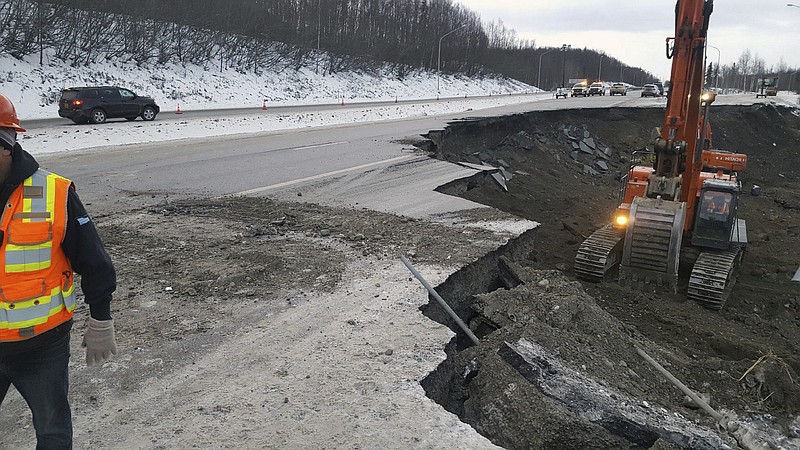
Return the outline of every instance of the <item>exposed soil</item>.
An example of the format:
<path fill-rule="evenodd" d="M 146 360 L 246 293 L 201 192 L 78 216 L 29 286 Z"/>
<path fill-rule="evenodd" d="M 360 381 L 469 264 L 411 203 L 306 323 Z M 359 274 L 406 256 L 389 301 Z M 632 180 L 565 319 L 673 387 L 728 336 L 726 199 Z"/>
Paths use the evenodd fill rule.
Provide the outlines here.
<path fill-rule="evenodd" d="M 740 213 L 747 222 L 750 241 L 734 291 L 723 312 L 708 311 L 679 295 L 635 291 L 612 282 L 599 284 L 577 282 L 572 274 L 572 262 L 582 238 L 608 222 L 617 202 L 618 175 L 626 170 L 632 151 L 645 147 L 653 127 L 662 125 L 663 109 L 622 109 L 537 112 L 506 118 L 452 124 L 444 133 L 433 135 L 436 157 L 450 161 L 490 164 L 513 174 L 505 189 L 486 173 L 445 185 L 440 190 L 541 222 L 541 226 L 454 275 L 438 288 L 482 340 L 477 347 L 462 337 L 448 349 L 449 359 L 423 383 L 428 393 L 497 444 L 509 448 L 645 448 L 670 444 L 693 449 L 707 446 L 686 440 L 687 428 L 680 437 L 642 422 L 632 428 L 627 420 L 591 420 L 589 408 L 552 394 L 545 387 L 547 369 L 536 377 L 525 376 L 534 365 L 509 358 L 508 344 L 533 341 L 571 370 L 584 375 L 613 393 L 620 403 L 639 402 L 649 409 L 664 410 L 713 429 L 713 420 L 636 354 L 635 345 L 645 350 L 688 386 L 709 397 L 712 408 L 733 412 L 792 437 L 800 438 L 800 284 L 789 281 L 800 263 L 800 119 L 796 110 L 766 105 L 712 108 L 714 147 L 748 154 L 748 169 L 740 178 L 745 188 Z M 503 288 L 497 263 L 501 256 L 511 260 L 523 284 L 509 289 Z M 430 306 L 425 314 L 456 329 L 436 306 Z M 587 139 L 600 151 L 573 146 L 574 142 Z M 775 437 L 773 441 L 792 449 L 800 443 Z M 761 196 L 749 195 L 754 184 L 761 187 Z M 737 444 L 728 435 L 720 435 L 731 447 Z"/>
<path fill-rule="evenodd" d="M 443 218 L 450 226 L 360 209 L 343 209 L 254 198 L 188 200 L 123 210 L 94 218 L 118 271 L 118 287 L 112 306 L 119 353 L 101 368 L 86 367 L 80 343 L 88 313 L 86 305 L 79 303 L 73 328 L 70 391 L 77 449 L 254 448 L 422 448 L 443 442 L 470 448 L 495 448 L 491 443 L 426 397 L 419 381 L 444 360 L 443 345 L 454 336 L 449 329 L 424 317 L 419 310 L 428 296 L 397 257 L 404 253 L 433 284 L 492 250 L 516 234 L 473 226 L 509 218 L 493 208 L 482 208 Z M 32 448 L 36 445 L 29 410 L 13 388 L 0 408 L 0 449 Z M 158 196 L 143 191 L 123 200 L 135 204 Z"/>
<path fill-rule="evenodd" d="M 632 150 L 643 147 L 663 112 L 649 109 L 555 111 L 456 124 L 436 135 L 436 156 L 447 160 L 506 165 L 512 176 L 506 192 L 486 173 L 440 189 L 491 206 L 440 220 L 449 226 L 371 211 L 249 198 L 191 200 L 153 205 L 157 193 L 131 192 L 113 214 L 93 216 L 118 269 L 119 287 L 112 304 L 120 353 L 101 368 L 86 368 L 79 342 L 88 312 L 82 303 L 77 311 L 72 343 L 71 393 L 77 448 L 496 448 L 717 448 L 736 444 L 636 354 L 634 344 L 644 349 L 689 386 L 709 396 L 712 407 L 763 421 L 787 435 L 799 433 L 800 285 L 789 281 L 798 263 L 800 152 L 800 119 L 789 109 L 760 106 L 714 108 L 716 145 L 751 155 L 744 191 L 758 183 L 764 195 L 745 197 L 742 209 L 751 237 L 738 285 L 723 312 L 710 312 L 679 296 L 634 292 L 612 284 L 580 284 L 571 274 L 572 259 L 582 238 L 604 223 L 616 204 L 616 175 L 625 169 Z M 32 448 L 31 418 L 21 398 L 12 391 L 0 409 L 0 448 Z M 405 253 L 482 340 L 476 347 L 451 322 L 398 260 Z M 500 228 L 474 226 L 508 219 L 508 213 L 542 223 L 514 240 Z M 577 156 L 564 129 L 574 137 L 588 133 L 605 155 L 579 148 Z M 497 269 L 504 263 L 525 283 L 515 286 Z"/>

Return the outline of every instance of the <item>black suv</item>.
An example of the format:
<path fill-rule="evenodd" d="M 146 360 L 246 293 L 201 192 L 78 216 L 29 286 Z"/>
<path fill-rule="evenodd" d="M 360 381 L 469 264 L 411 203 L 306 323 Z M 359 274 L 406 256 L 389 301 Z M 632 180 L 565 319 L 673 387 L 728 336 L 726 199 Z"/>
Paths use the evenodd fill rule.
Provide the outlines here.
<path fill-rule="evenodd" d="M 63 90 L 59 102 L 59 116 L 70 119 L 77 124 L 89 122 L 97 124 L 104 123 L 107 118 L 124 118 L 131 121 L 139 117 L 146 121 L 153 121 L 160 110 L 153 98 L 139 96 L 130 90 L 118 87 L 102 86 L 100 87 L 73 87 Z"/>

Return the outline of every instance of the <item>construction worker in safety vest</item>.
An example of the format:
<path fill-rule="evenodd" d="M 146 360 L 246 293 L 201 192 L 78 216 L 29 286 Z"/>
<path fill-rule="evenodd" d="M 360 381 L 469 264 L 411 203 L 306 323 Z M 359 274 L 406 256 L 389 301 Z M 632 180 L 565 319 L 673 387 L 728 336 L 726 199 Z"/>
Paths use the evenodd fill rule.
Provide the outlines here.
<path fill-rule="evenodd" d="M 115 269 L 84 206 L 81 202 L 71 181 L 39 168 L 38 162 L 17 143 L 17 133 L 26 131 L 21 127 L 14 107 L 7 97 L 0 95 L 0 203 L 3 207 L 0 228 L 0 392 L 0 406 L 12 384 L 31 408 L 38 449 L 72 449 L 72 423 L 68 395 L 68 364 L 70 353 L 70 332 L 77 300 L 72 273 L 81 274 L 81 288 L 90 312 L 83 340 L 88 365 L 103 363 L 117 352 L 110 303 L 116 287 Z"/>
<path fill-rule="evenodd" d="M 724 214 L 729 212 L 729 206 L 722 194 L 711 194 L 710 200 L 707 205 L 707 212 L 717 214 Z"/>

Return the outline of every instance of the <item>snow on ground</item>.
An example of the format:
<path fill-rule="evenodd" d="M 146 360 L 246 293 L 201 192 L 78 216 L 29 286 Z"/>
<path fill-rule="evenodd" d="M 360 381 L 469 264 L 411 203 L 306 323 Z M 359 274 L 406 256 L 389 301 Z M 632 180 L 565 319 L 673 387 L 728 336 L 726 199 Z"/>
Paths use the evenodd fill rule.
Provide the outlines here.
<path fill-rule="evenodd" d="M 230 69 L 220 72 L 218 68 L 171 64 L 146 68 L 120 61 L 76 67 L 51 59 L 40 67 L 36 56 L 20 60 L 0 54 L 0 92 L 12 99 L 24 128 L 26 120 L 57 118 L 57 101 L 63 87 L 92 85 L 118 85 L 155 98 L 162 110 L 155 122 L 113 122 L 98 126 L 91 125 L 71 127 L 65 118 L 64 126 L 39 128 L 20 135 L 20 143 L 32 154 L 41 154 L 90 148 L 238 134 L 243 134 L 454 113 L 530 101 L 534 98 L 549 98 L 549 94 L 527 95 L 498 95 L 503 94 L 532 94 L 541 90 L 514 80 L 498 77 L 471 78 L 461 75 L 442 74 L 438 80 L 435 72 L 416 71 L 400 79 L 387 69 L 379 75 L 349 72 L 321 76 L 311 67 L 277 73 L 245 74 Z M 429 99 L 424 103 L 333 109 L 316 112 L 277 113 L 271 110 L 276 106 L 349 104 L 355 102 L 401 101 L 411 99 Z M 187 118 L 173 114 L 179 106 L 183 112 L 219 108 L 267 108 L 263 113 L 209 118 Z"/>
<path fill-rule="evenodd" d="M 21 120 L 58 117 L 56 104 L 62 89 L 75 86 L 100 85 L 115 85 L 128 88 L 139 94 L 153 97 L 163 110 L 174 111 L 180 103 L 181 109 L 241 108 L 283 105 L 327 104 L 344 102 L 378 101 L 437 98 L 437 85 L 441 98 L 536 92 L 541 90 L 518 81 L 501 77 L 472 78 L 457 74 L 442 74 L 437 80 L 436 71 L 415 70 L 401 79 L 387 67 L 377 74 L 342 72 L 331 75 L 318 74 L 315 67 L 304 67 L 299 70 L 266 71 L 260 74 L 239 72 L 233 69 L 219 71 L 219 67 L 169 64 L 143 67 L 131 62 L 111 60 L 106 63 L 74 67 L 50 57 L 45 57 L 45 64 L 39 67 L 37 55 L 31 55 L 21 61 L 7 55 L 0 55 L 0 91 L 14 102 Z"/>
<path fill-rule="evenodd" d="M 550 98 L 548 94 L 496 96 L 486 98 L 431 101 L 422 103 L 385 106 L 365 106 L 352 109 L 348 108 L 314 112 L 272 113 L 269 108 L 262 114 L 230 115 L 216 118 L 193 118 L 189 120 L 169 112 L 162 113 L 152 122 L 110 122 L 100 125 L 73 125 L 65 119 L 63 126 L 38 128 L 19 135 L 21 146 L 34 155 L 99 147 L 158 142 L 182 139 L 201 138 L 239 134 L 264 133 L 292 129 L 368 122 L 453 113 L 531 101 L 535 97 Z"/>
<path fill-rule="evenodd" d="M 163 110 L 154 122 L 112 122 L 102 125 L 72 126 L 66 119 L 57 127 L 36 128 L 20 135 L 22 146 L 34 155 L 91 148 L 264 132 L 457 113 L 550 98 L 550 94 L 515 80 L 497 77 L 471 78 L 461 75 L 444 74 L 437 80 L 436 72 L 416 71 L 400 79 L 387 68 L 380 76 L 349 72 L 325 76 L 317 74 L 314 67 L 257 75 L 210 67 L 167 65 L 148 68 L 120 61 L 76 67 L 48 58 L 43 66 L 38 66 L 38 55 L 19 60 L 0 54 L 0 92 L 12 99 L 24 127 L 26 120 L 58 117 L 56 102 L 62 89 L 70 86 L 93 85 L 118 85 L 155 98 Z M 228 115 L 215 118 L 200 118 L 175 115 L 174 111 L 179 105 L 184 112 L 220 108 L 268 108 L 260 114 Z M 755 93 L 736 95 L 719 95 L 715 105 L 753 103 Z M 341 103 L 411 100 L 427 100 L 420 103 L 330 108 Z M 273 110 L 276 106 L 311 105 L 329 105 L 317 111 L 285 112 Z M 790 106 L 798 106 L 797 94 L 782 92 L 767 101 Z M 667 103 L 665 98 L 642 102 L 629 102 L 631 106 L 652 107 Z"/>

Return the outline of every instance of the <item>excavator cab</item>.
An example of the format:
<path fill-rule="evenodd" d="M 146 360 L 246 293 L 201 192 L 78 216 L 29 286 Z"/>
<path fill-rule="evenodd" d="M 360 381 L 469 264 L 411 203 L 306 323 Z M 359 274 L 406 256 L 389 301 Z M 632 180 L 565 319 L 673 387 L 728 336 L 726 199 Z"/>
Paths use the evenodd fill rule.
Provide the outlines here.
<path fill-rule="evenodd" d="M 738 241 L 735 236 L 737 220 L 736 214 L 740 190 L 738 184 L 729 182 L 720 182 L 716 180 L 705 180 L 698 200 L 692 237 L 692 244 L 703 247 L 719 249 L 729 249 L 732 240 Z"/>

